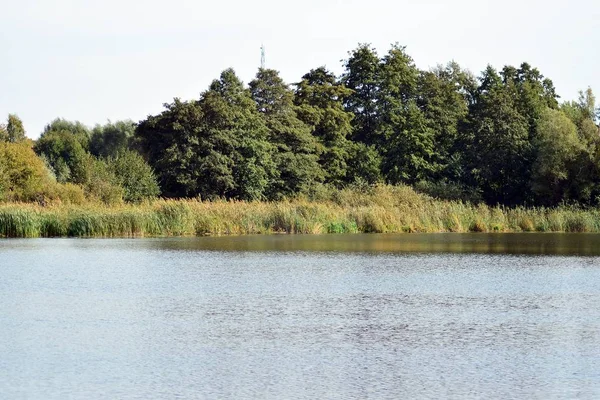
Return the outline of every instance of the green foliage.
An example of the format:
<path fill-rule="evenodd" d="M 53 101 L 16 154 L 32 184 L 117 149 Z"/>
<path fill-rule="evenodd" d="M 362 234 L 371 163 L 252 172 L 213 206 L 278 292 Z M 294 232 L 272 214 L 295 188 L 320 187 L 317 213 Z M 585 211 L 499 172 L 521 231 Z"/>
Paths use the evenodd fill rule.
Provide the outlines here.
<path fill-rule="evenodd" d="M 28 143 L 24 142 L 18 143 L 0 142 L 0 201 L 16 201 L 45 203 L 49 201 L 59 200 L 68 203 L 80 204 L 83 200 L 83 194 L 80 188 L 57 184 L 52 174 L 46 167 L 42 159 L 36 156 Z"/>
<path fill-rule="evenodd" d="M 433 156 L 435 147 L 434 132 L 429 127 L 424 113 L 417 103 L 417 96 L 419 73 L 411 57 L 406 54 L 405 48 L 395 45 L 382 60 L 380 94 L 381 123 L 378 128 L 379 136 L 386 139 L 385 147 L 381 151 L 383 156 L 382 171 L 388 181 L 395 184 L 402 182 L 413 183 L 420 180 L 429 178 L 437 169 Z"/>
<path fill-rule="evenodd" d="M 362 143 L 351 143 L 348 147 L 347 176 L 346 181 L 350 183 L 359 182 L 364 182 L 368 184 L 373 184 L 381 182 L 383 180 L 381 172 L 381 158 L 374 146 L 369 146 Z"/>
<path fill-rule="evenodd" d="M 208 91 L 204 92 L 199 101 L 183 102 L 176 99 L 174 103 L 166 105 L 167 110 L 158 116 L 151 116 L 137 126 L 136 135 L 143 152 L 158 175 L 163 194 L 170 197 L 188 197 L 201 196 L 205 198 L 229 197 L 243 199 L 259 199 L 265 196 L 268 185 L 275 173 L 272 157 L 273 148 L 267 140 L 268 130 L 247 90 L 232 70 L 225 70 L 220 79 L 213 81 Z"/>
<path fill-rule="evenodd" d="M 577 133 L 577 128 L 563 112 L 547 108 L 544 112 L 538 125 L 538 130 L 533 144 L 537 152 L 537 156 L 532 169 L 532 188 L 537 197 L 537 204 L 554 205 L 568 200 L 568 187 L 575 171 L 579 167 L 575 164 L 585 147 Z"/>
<path fill-rule="evenodd" d="M 349 52 L 349 57 L 344 63 L 345 71 L 341 78 L 341 80 L 345 87 L 351 90 L 351 94 L 344 99 L 344 103 L 346 110 L 354 115 L 352 124 L 353 128 L 352 135 L 352 140 L 364 143 L 368 145 L 372 145 L 381 142 L 377 135 L 377 129 L 379 116 L 377 110 L 377 102 L 380 96 L 379 89 L 381 64 L 378 56 L 376 50 L 367 44 L 360 44 L 357 49 Z"/>
<path fill-rule="evenodd" d="M 27 144 L 21 143 L 0 142 L 0 200 L 7 201 L 36 201 L 48 195 L 51 190 L 54 183 L 50 173 L 45 167 L 44 163 L 39 159 Z"/>
<path fill-rule="evenodd" d="M 85 182 L 85 161 L 87 154 L 84 145 L 83 135 L 57 126 L 56 128 L 47 128 L 35 144 L 34 151 L 46 161 L 59 182 L 63 183 L 68 182 L 79 184 Z"/>
<path fill-rule="evenodd" d="M 476 80 L 470 73 L 465 71 L 454 61 L 445 66 L 439 66 L 432 70 L 420 73 L 417 104 L 423 111 L 428 129 L 432 132 L 435 148 L 432 159 L 437 173 L 432 176 L 432 180 L 443 181 L 460 182 L 465 174 L 463 163 L 465 148 L 462 142 L 461 131 L 468 120 L 469 106 L 472 102 L 477 86 Z"/>
<path fill-rule="evenodd" d="M 90 153 L 98 157 L 115 157 L 120 153 L 129 150 L 132 144 L 136 125 L 132 120 L 125 121 L 109 122 L 104 125 L 96 125 L 92 131 L 89 147 Z"/>
<path fill-rule="evenodd" d="M 23 124 L 21 120 L 17 115 L 13 114 L 9 114 L 6 127 L 7 140 L 12 143 L 23 142 L 26 138 L 26 133 Z"/>
<path fill-rule="evenodd" d="M 90 130 L 85 125 L 78 121 L 74 122 L 59 118 L 57 118 L 45 127 L 43 133 L 42 131 L 41 137 L 51 133 L 56 132 L 64 131 L 68 132 L 77 139 L 81 145 L 81 147 L 87 151 L 89 149 L 89 145 L 91 134 Z"/>
<path fill-rule="evenodd" d="M 319 164 L 318 145 L 316 138 L 312 135 L 310 126 L 299 119 L 296 112 L 298 108 L 293 102 L 294 94 L 279 76 L 277 71 L 268 69 L 260 69 L 255 79 L 249 84 L 251 95 L 266 124 L 269 142 L 275 146 L 273 158 L 276 168 L 276 174 L 273 179 L 268 190 L 268 198 L 275 198 L 292 195 L 298 193 L 307 193 L 315 183 L 323 181 L 324 175 L 322 168 Z"/>
<path fill-rule="evenodd" d="M 478 187 L 482 189 L 485 200 L 490 203 L 513 204 L 519 204 L 529 199 L 530 164 L 532 157 L 532 149 L 527 118 L 520 114 L 516 105 L 516 100 L 509 87 L 504 85 L 499 75 L 492 67 L 488 67 L 481 78 L 482 83 L 475 96 L 475 100 L 470 111 L 470 120 L 469 133 L 471 142 L 470 147 L 471 173 Z"/>
<path fill-rule="evenodd" d="M 155 198 L 159 195 L 160 191 L 156 178 L 152 169 L 139 154 L 131 151 L 123 151 L 114 158 L 107 159 L 107 162 L 118 183 L 123 189 L 123 199 L 128 202 L 138 202 Z"/>
<path fill-rule="evenodd" d="M 5 125 L 1 124 L 0 125 L 0 142 L 4 142 L 8 141 L 8 132 Z"/>
<path fill-rule="evenodd" d="M 353 92 L 342 84 L 338 83 L 335 76 L 325 68 L 321 67 L 304 75 L 301 82 L 296 84 L 295 103 L 298 107 L 297 112 L 298 118 L 311 127 L 312 135 L 318 140 L 320 153 L 319 162 L 325 174 L 325 182 L 340 186 L 345 182 L 351 181 L 354 177 L 347 171 L 350 154 L 349 150 L 352 144 L 347 138 L 352 130 L 351 122 L 353 118 L 352 113 L 345 111 L 343 101 Z"/>
<path fill-rule="evenodd" d="M 202 173 L 197 173 L 196 165 L 201 163 L 196 153 L 202 131 L 202 112 L 197 102 L 184 102 L 176 98 L 172 104 L 165 104 L 166 110 L 158 116 L 150 116 L 136 127 L 136 139 L 150 165 L 157 171 L 160 186 L 163 194 L 170 197 L 198 196 L 199 192 L 199 180 L 203 179 Z M 214 159 L 219 160 L 219 154 L 215 151 L 205 155 L 204 163 L 210 163 Z M 220 180 L 221 173 L 214 178 Z M 214 185 L 217 189 L 223 185 Z M 217 145 L 213 144 L 208 149 Z"/>
<path fill-rule="evenodd" d="M 478 79 L 454 62 L 426 71 L 419 70 L 406 48 L 395 44 L 381 58 L 370 45 L 360 44 L 344 62 L 344 72 L 339 78 L 323 67 L 311 70 L 291 89 L 274 70 L 260 69 L 252 82 L 246 87 L 231 69 L 225 70 L 196 101 L 173 100 L 160 115 L 149 116 L 138 124 L 126 120 L 97 126 L 91 131 L 81 123 L 57 119 L 48 125 L 33 148 L 40 157 L 31 162 L 48 175 L 48 192 L 41 197 L 73 204 L 87 200 L 114 204 L 145 201 L 156 196 L 254 201 L 317 197 L 333 188 L 371 188 L 382 183 L 411 186 L 436 198 L 506 206 L 574 204 L 584 206 L 600 206 L 600 135 L 595 97 L 591 89 L 581 92 L 578 100 L 559 104 L 553 83 L 528 63 L 496 69 L 488 66 Z M 418 231 L 423 228 L 417 221 L 401 221 L 377 210 L 371 210 L 350 223 L 311 221 L 295 211 L 277 214 L 275 226 L 285 231 L 339 231 L 341 226 L 370 231 Z M 479 231 L 508 229 L 510 217 L 494 222 L 482 216 L 459 217 L 453 212 L 440 217 L 438 226 L 453 231 Z M 30 181 L 21 178 L 15 165 L 0 159 L 0 191 L 6 199 L 34 198 L 39 189 L 25 189 Z M 513 225 L 520 230 L 554 230 L 556 226 L 567 227 L 565 220 L 545 220 L 515 211 Z M 7 126 L 0 125 L 0 142 L 18 142 L 26 139 L 21 119 L 11 113 Z M 80 219 L 75 225 L 58 229 L 55 221 L 47 223 L 57 231 L 93 232 L 93 226 Z M 202 221 L 200 231 L 213 232 L 212 216 Z M 593 229 L 574 220 L 568 229 Z M 236 230 L 229 225 L 216 230 Z"/>
<path fill-rule="evenodd" d="M 95 157 L 88 153 L 86 153 L 79 167 L 82 172 L 77 183 L 81 185 L 87 198 L 93 201 L 99 201 L 105 204 L 111 205 L 120 204 L 123 200 L 124 190 L 120 185 L 119 180 L 109 165 L 103 160 Z"/>

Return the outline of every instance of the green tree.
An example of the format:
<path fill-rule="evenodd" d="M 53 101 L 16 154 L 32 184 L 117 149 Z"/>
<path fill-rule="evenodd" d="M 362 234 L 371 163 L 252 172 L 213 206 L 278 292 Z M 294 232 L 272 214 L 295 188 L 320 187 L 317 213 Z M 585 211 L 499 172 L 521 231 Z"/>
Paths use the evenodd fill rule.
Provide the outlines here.
<path fill-rule="evenodd" d="M 484 199 L 489 203 L 494 204 L 498 203 L 511 205 L 520 204 L 530 199 L 529 183 L 533 156 L 527 118 L 520 114 L 517 108 L 514 92 L 510 86 L 503 84 L 501 77 L 494 68 L 488 66 L 480 79 L 481 84 L 476 93 L 474 102 L 470 110 L 470 121 L 468 131 L 470 173 L 473 179 L 473 183 L 482 190 Z"/>
<path fill-rule="evenodd" d="M 380 116 L 380 123 L 377 130 L 377 136 L 384 139 L 380 149 L 383 158 L 382 165 L 382 171 L 388 182 L 395 184 L 403 182 L 414 183 L 419 180 L 428 180 L 438 169 L 434 159 L 435 147 L 435 140 L 434 133 L 428 124 L 425 115 L 417 103 L 419 72 L 410 56 L 406 54 L 404 47 L 394 45 L 382 60 L 378 107 Z"/>
<path fill-rule="evenodd" d="M 197 101 L 185 102 L 175 99 L 173 103 L 164 105 L 167 110 L 156 116 L 150 116 L 145 120 L 140 122 L 136 129 L 136 138 L 141 149 L 149 163 L 157 173 L 158 180 L 163 194 L 168 197 L 180 197 L 204 195 L 199 187 L 199 183 L 203 178 L 200 170 L 195 167 L 199 162 L 197 153 L 202 134 L 203 116 Z M 209 150 L 214 146 L 207 146 Z M 220 174 L 214 179 L 219 179 Z"/>
<path fill-rule="evenodd" d="M 26 133 L 24 128 L 23 123 L 19 117 L 15 114 L 9 114 L 6 127 L 7 138 L 9 142 L 14 143 L 20 142 L 26 140 Z"/>
<path fill-rule="evenodd" d="M 597 118 L 595 105 L 596 101 L 595 96 L 591 88 L 589 88 L 585 91 L 580 91 L 578 101 L 569 101 L 561 104 L 560 108 L 577 127 L 581 137 L 585 137 L 587 141 L 593 141 L 598 135 L 598 127 L 596 124 Z"/>
<path fill-rule="evenodd" d="M 533 143 L 536 153 L 536 157 L 532 170 L 532 189 L 536 196 L 536 204 L 555 205 L 563 201 L 569 200 L 571 181 L 576 178 L 576 162 L 581 159 L 585 146 L 578 135 L 576 126 L 565 114 L 559 111 L 548 108 L 543 112 L 539 122 L 537 134 Z"/>
<path fill-rule="evenodd" d="M 255 79 L 249 83 L 250 93 L 256 104 L 257 109 L 262 115 L 267 127 L 269 142 L 275 146 L 274 160 L 278 174 L 274 178 L 269 191 L 269 197 L 274 198 L 308 192 L 315 183 L 324 181 L 324 173 L 319 163 L 318 142 L 311 134 L 311 127 L 298 118 L 297 112 L 299 107 L 294 104 L 294 93 L 280 77 L 277 71 L 269 69 L 260 69 Z"/>
<path fill-rule="evenodd" d="M 86 171 L 85 160 L 87 152 L 82 143 L 87 144 L 83 137 L 78 133 L 65 129 L 66 121 L 62 121 L 56 126 L 49 125 L 36 142 L 34 148 L 35 152 L 46 161 L 59 182 L 63 183 L 67 182 L 79 184 L 84 182 Z"/>
<path fill-rule="evenodd" d="M 4 142 L 8 141 L 8 131 L 6 130 L 6 126 L 2 124 L 0 124 L 0 142 Z"/>
<path fill-rule="evenodd" d="M 353 114 L 345 110 L 344 101 L 353 92 L 335 79 L 335 75 L 321 67 L 304 75 L 301 82 L 296 85 L 295 102 L 298 106 L 298 117 L 311 127 L 312 133 L 320 143 L 320 163 L 325 172 L 325 182 L 339 187 L 357 180 L 373 183 L 381 181 L 380 168 L 380 158 L 375 149 L 362 143 L 355 143 L 349 140 L 352 129 Z"/>
<path fill-rule="evenodd" d="M 132 144 L 135 131 L 136 124 L 130 120 L 125 121 L 109 122 L 104 125 L 96 125 L 92 131 L 89 148 L 92 154 L 99 157 L 116 157 L 120 153 L 129 150 Z"/>
<path fill-rule="evenodd" d="M 430 71 L 420 73 L 417 104 L 423 111 L 428 128 L 432 131 L 435 144 L 434 161 L 437 166 L 437 174 L 431 178 L 435 181 L 459 183 L 463 180 L 465 173 L 464 169 L 465 149 L 461 134 L 468 119 L 469 107 L 472 103 L 474 94 L 477 88 L 476 78 L 464 70 L 454 61 L 444 66 L 439 66 Z"/>
<path fill-rule="evenodd" d="M 100 201 L 108 205 L 113 205 L 122 203 L 124 194 L 124 190 L 120 183 L 111 166 L 104 160 L 97 158 L 89 153 L 85 153 L 80 166 L 81 174 L 78 178 L 77 184 L 81 185 L 87 198 L 93 201 Z"/>
<path fill-rule="evenodd" d="M 138 153 L 131 151 L 120 151 L 115 158 L 107 159 L 107 164 L 116 178 L 116 182 L 123 188 L 123 199 L 128 202 L 139 202 L 145 200 L 152 199 L 158 196 L 160 191 L 156 178 L 152 169 Z"/>
<path fill-rule="evenodd" d="M 26 202 L 43 201 L 47 199 L 51 199 L 57 197 L 57 183 L 53 178 L 51 173 L 46 167 L 43 162 L 33 151 L 28 143 L 22 143 L 0 142 L 0 201 L 22 201 Z"/>
<path fill-rule="evenodd" d="M 584 145 L 584 151 L 575 162 L 576 168 L 571 174 L 569 183 L 570 191 L 570 195 L 572 199 L 581 203 L 598 205 L 600 202 L 600 131 L 596 124 L 595 105 L 595 96 L 589 87 L 586 91 L 580 91 L 578 101 L 571 101 L 561 104 L 560 110 L 576 125 L 579 138 Z"/>
<path fill-rule="evenodd" d="M 232 70 L 223 71 L 219 80 L 213 81 L 208 90 L 202 94 L 199 101 L 183 102 L 176 99 L 174 103 L 165 105 L 167 109 L 159 116 L 150 116 L 139 124 L 136 130 L 136 137 L 145 156 L 158 175 L 160 186 L 164 195 L 170 197 L 201 196 L 205 198 L 225 197 L 251 200 L 263 198 L 275 172 L 272 156 L 273 149 L 267 140 L 268 131 L 248 91 Z"/>
<path fill-rule="evenodd" d="M 87 151 L 89 150 L 89 145 L 91 134 L 89 128 L 82 123 L 78 121 L 70 121 L 58 118 L 53 120 L 50 124 L 46 125 L 40 137 L 42 137 L 49 133 L 61 131 L 65 131 L 69 133 L 76 138 L 76 139 L 81 145 L 81 147 Z"/>
<path fill-rule="evenodd" d="M 348 149 L 347 174 L 347 183 L 362 183 L 373 184 L 381 182 L 383 178 L 381 174 L 381 156 L 374 146 L 370 146 L 359 142 L 350 142 Z"/>
<path fill-rule="evenodd" d="M 379 116 L 378 107 L 381 67 L 380 60 L 375 49 L 368 44 L 360 44 L 357 48 L 349 53 L 349 58 L 344 61 L 345 71 L 341 78 L 342 84 L 353 92 L 343 100 L 346 110 L 354 115 L 352 123 L 352 140 L 371 145 L 378 144 L 382 141 L 378 137 Z"/>

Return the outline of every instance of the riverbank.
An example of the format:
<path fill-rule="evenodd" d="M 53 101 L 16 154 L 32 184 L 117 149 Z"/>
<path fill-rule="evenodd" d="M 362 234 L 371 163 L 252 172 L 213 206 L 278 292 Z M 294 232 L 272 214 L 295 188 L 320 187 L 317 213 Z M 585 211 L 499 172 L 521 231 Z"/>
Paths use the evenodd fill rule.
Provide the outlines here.
<path fill-rule="evenodd" d="M 322 198 L 289 200 L 278 202 L 204 201 L 192 200 L 159 200 L 138 205 L 128 204 L 116 206 L 93 204 L 74 205 L 58 204 L 44 206 L 24 203 L 0 203 L 0 237 L 134 237 L 268 234 L 283 233 L 291 234 L 441 232 L 600 232 L 600 210 L 587 210 L 572 208 L 508 208 L 466 204 L 461 202 L 441 201 L 417 193 L 407 187 L 380 186 L 364 191 L 341 190 Z"/>

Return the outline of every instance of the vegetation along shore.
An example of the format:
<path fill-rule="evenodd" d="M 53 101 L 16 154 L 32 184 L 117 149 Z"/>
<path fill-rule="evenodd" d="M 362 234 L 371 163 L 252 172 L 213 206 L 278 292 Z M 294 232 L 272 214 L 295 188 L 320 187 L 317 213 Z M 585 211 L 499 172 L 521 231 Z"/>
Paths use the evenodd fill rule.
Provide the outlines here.
<path fill-rule="evenodd" d="M 48 237 L 61 236 L 92 237 L 278 233 L 407 232 L 506 232 L 523 231 L 600 232 L 600 138 L 595 96 L 589 87 L 574 101 L 561 101 L 551 80 L 528 63 L 496 69 L 490 65 L 477 76 L 454 62 L 421 71 L 403 46 L 394 45 L 383 55 L 365 43 L 349 52 L 339 76 L 321 66 L 311 70 L 292 85 L 285 83 L 276 70 L 260 68 L 252 81 L 245 85 L 231 68 L 222 72 L 196 100 L 173 99 L 162 112 L 139 121 L 113 121 L 91 128 L 81 123 L 58 118 L 48 124 L 35 141 L 27 138 L 23 121 L 13 113 L 0 128 L 0 237 Z"/>
<path fill-rule="evenodd" d="M 40 206 L 36 204 L 14 203 L 0 205 L 0 237 L 136 237 L 289 233 L 310 234 L 339 233 L 469 232 L 600 232 L 600 211 L 566 207 L 552 208 L 507 208 L 502 206 L 472 205 L 457 201 L 442 201 L 417 193 L 408 186 L 376 186 L 363 191 L 345 189 L 325 198 L 268 202 L 227 200 L 213 201 L 183 200 L 157 200 L 140 204 L 125 204 L 110 206 L 100 204 Z"/>

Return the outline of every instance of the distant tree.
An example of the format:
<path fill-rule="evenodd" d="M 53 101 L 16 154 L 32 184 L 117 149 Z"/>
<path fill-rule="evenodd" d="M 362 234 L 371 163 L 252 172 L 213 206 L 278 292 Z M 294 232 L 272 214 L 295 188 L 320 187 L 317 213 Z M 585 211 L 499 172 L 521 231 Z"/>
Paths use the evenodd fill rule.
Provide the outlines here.
<path fill-rule="evenodd" d="M 26 133 L 21 120 L 16 114 L 9 114 L 6 127 L 7 138 L 9 142 L 14 143 L 20 142 L 26 140 Z"/>
<path fill-rule="evenodd" d="M 591 204 L 596 205 L 600 204 L 600 134 L 599 129 L 595 122 L 597 117 L 595 113 L 595 96 L 589 87 L 586 91 L 580 91 L 578 101 L 569 101 L 561 104 L 560 109 L 576 127 L 578 136 L 584 147 L 584 151 L 574 163 L 576 168 L 572 171 L 569 180 L 570 198 L 584 204 Z"/>
<path fill-rule="evenodd" d="M 174 103 L 165 105 L 167 110 L 157 116 L 150 116 L 139 124 L 136 130 L 136 137 L 143 152 L 158 175 L 159 181 L 163 194 L 169 197 L 201 196 L 205 198 L 225 197 L 251 200 L 264 198 L 275 171 L 272 156 L 273 149 L 267 140 L 268 131 L 248 91 L 232 70 L 223 71 L 219 80 L 215 80 L 207 91 L 202 94 L 199 101 L 183 102 L 176 99 Z"/>
<path fill-rule="evenodd" d="M 536 196 L 536 203 L 544 205 L 554 205 L 569 199 L 569 191 L 572 180 L 576 178 L 576 163 L 585 149 L 585 145 L 578 136 L 576 125 L 562 112 L 548 108 L 542 113 L 538 126 L 538 131 L 533 144 L 536 152 L 536 158 L 532 169 L 532 189 Z"/>
<path fill-rule="evenodd" d="M 67 130 L 57 126 L 56 129 L 47 129 L 37 141 L 34 147 L 35 152 L 46 161 L 59 182 L 64 183 L 68 182 L 73 183 L 80 184 L 85 181 L 86 168 L 85 164 L 87 152 L 82 143 L 82 138 L 72 131 Z"/>
<path fill-rule="evenodd" d="M 40 158 L 35 154 L 27 143 L 22 143 L 0 142 L 0 201 L 19 201 L 32 202 L 55 196 L 56 188 L 56 182 Z"/>
<path fill-rule="evenodd" d="M 90 129 L 82 123 L 78 121 L 70 121 L 58 118 L 53 120 L 50 124 L 46 125 L 40 137 L 42 137 L 48 134 L 53 132 L 64 131 L 70 133 L 81 144 L 82 148 L 88 152 L 91 133 Z"/>
<path fill-rule="evenodd" d="M 381 156 L 374 146 L 370 146 L 359 142 L 351 142 L 348 151 L 347 174 L 347 183 L 363 182 L 369 184 L 375 184 L 383 181 L 383 178 L 381 174 Z"/>
<path fill-rule="evenodd" d="M 458 63 L 452 62 L 444 66 L 439 66 L 429 71 L 420 72 L 417 104 L 424 114 L 428 128 L 432 131 L 435 144 L 433 159 L 437 167 L 437 173 L 430 178 L 435 181 L 446 182 L 446 186 L 451 182 L 458 183 L 462 181 L 464 176 L 465 145 L 462 141 L 462 132 L 468 119 L 469 107 L 473 101 L 473 97 L 478 85 L 475 77 L 467 71 L 462 70 Z"/>
<path fill-rule="evenodd" d="M 325 173 L 325 182 L 340 186 L 345 183 L 354 181 L 355 177 L 348 174 L 348 165 L 352 143 L 348 138 L 352 131 L 351 122 L 353 118 L 352 113 L 345 111 L 343 101 L 351 94 L 351 90 L 338 82 L 334 74 L 328 71 L 323 66 L 311 71 L 303 76 L 301 82 L 296 84 L 295 96 L 294 100 L 298 108 L 297 113 L 299 118 L 311 127 L 312 135 L 318 140 L 320 157 L 319 162 Z"/>
<path fill-rule="evenodd" d="M 85 153 L 79 167 L 81 174 L 78 178 L 77 184 L 81 185 L 87 198 L 96 201 L 100 201 L 108 205 L 113 205 L 122 203 L 124 194 L 124 190 L 114 172 L 112 167 L 104 160 L 95 157 L 89 153 Z"/>
<path fill-rule="evenodd" d="M 598 135 L 598 126 L 596 125 L 597 117 L 595 105 L 596 101 L 595 96 L 591 88 L 589 88 L 585 91 L 580 91 L 578 101 L 568 101 L 561 104 L 560 108 L 578 128 L 581 136 L 586 138 L 587 141 L 595 139 Z"/>
<path fill-rule="evenodd" d="M 529 184 L 533 155 L 527 118 L 520 114 L 517 107 L 514 92 L 510 86 L 503 84 L 502 79 L 495 69 L 490 66 L 483 73 L 480 85 L 475 96 L 475 100 L 470 110 L 469 139 L 469 149 L 470 173 L 478 187 L 482 190 L 484 198 L 488 203 L 495 204 L 499 203 L 511 205 L 520 204 L 530 199 Z"/>
<path fill-rule="evenodd" d="M 8 141 L 8 132 L 5 125 L 1 124 L 0 125 L 0 142 L 4 142 Z"/>
<path fill-rule="evenodd" d="M 151 166 L 156 171 L 162 192 L 166 197 L 183 197 L 200 195 L 199 181 L 204 177 L 195 167 L 200 161 L 197 154 L 203 123 L 203 115 L 197 101 L 185 102 L 175 99 L 173 103 L 165 105 L 166 110 L 157 116 L 150 116 L 139 123 L 136 129 L 136 139 L 143 153 Z M 210 149 L 216 146 L 205 146 Z"/>
<path fill-rule="evenodd" d="M 377 130 L 379 123 L 378 104 L 380 83 L 381 65 L 379 57 L 375 49 L 368 44 L 360 44 L 357 48 L 349 53 L 349 58 L 344 61 L 345 70 L 340 81 L 353 92 L 343 100 L 346 110 L 354 115 L 352 122 L 352 140 L 364 143 L 368 145 L 378 144 L 381 142 Z"/>
<path fill-rule="evenodd" d="M 250 82 L 250 93 L 256 104 L 258 112 L 262 115 L 268 130 L 269 142 L 275 146 L 275 152 L 273 156 L 277 173 L 269 189 L 269 198 L 275 198 L 308 192 L 315 183 L 324 181 L 324 172 L 319 164 L 318 141 L 311 134 L 311 127 L 298 118 L 297 112 L 298 108 L 294 103 L 294 93 L 280 77 L 277 71 L 268 69 L 260 69 L 254 80 Z"/>
<path fill-rule="evenodd" d="M 152 169 L 144 160 L 140 155 L 135 152 L 126 150 L 118 153 L 116 157 L 107 159 L 107 163 L 110 169 L 115 176 L 118 183 L 123 189 L 123 199 L 128 202 L 139 202 L 145 200 L 154 198 L 159 195 L 160 191 L 156 178 Z"/>
<path fill-rule="evenodd" d="M 385 139 L 384 144 L 380 149 L 383 158 L 382 163 L 382 171 L 388 182 L 395 184 L 402 183 L 414 183 L 419 180 L 428 179 L 436 173 L 438 168 L 435 162 L 435 133 L 428 124 L 424 113 L 417 103 L 419 72 L 410 56 L 406 54 L 404 47 L 394 45 L 383 59 L 381 66 L 381 79 L 378 105 L 380 117 L 380 123 L 377 129 L 377 137 Z"/>
<path fill-rule="evenodd" d="M 121 152 L 129 150 L 131 146 L 135 131 L 136 124 L 130 120 L 125 121 L 109 122 L 104 125 L 96 125 L 91 132 L 90 146 L 90 152 L 94 155 L 100 157 L 115 157 Z"/>

